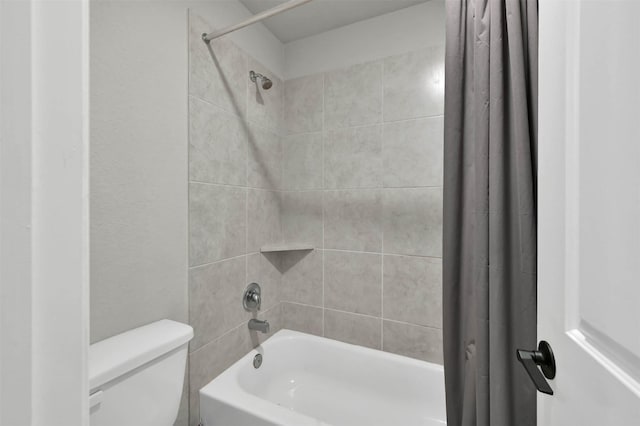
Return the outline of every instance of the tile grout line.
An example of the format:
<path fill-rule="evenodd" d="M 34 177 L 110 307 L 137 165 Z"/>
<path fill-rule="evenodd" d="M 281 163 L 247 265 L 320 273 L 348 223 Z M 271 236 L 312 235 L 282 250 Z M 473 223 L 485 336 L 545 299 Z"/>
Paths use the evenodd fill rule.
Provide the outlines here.
<path fill-rule="evenodd" d="M 381 160 L 382 162 L 381 167 L 382 169 L 381 184 L 384 189 L 384 183 L 386 172 L 384 162 L 385 155 L 384 130 L 384 93 L 385 71 L 385 60 L 381 60 L 381 82 L 380 86 L 381 106 L 381 119 L 382 123 L 380 131 L 381 133 Z M 380 330 L 380 350 L 384 350 L 384 301 L 384 255 L 380 255 L 380 260 L 381 264 L 380 268 L 381 272 L 381 307 Z M 381 207 L 382 211 L 381 218 L 382 216 L 381 237 L 381 252 L 384 253 L 384 215 L 384 197 Z"/>
<path fill-rule="evenodd" d="M 285 242 L 285 227 L 283 218 L 283 214 L 286 205 L 285 203 L 286 193 L 284 192 L 285 184 L 285 151 L 287 147 L 285 132 L 285 111 L 284 106 L 285 86 L 285 82 L 284 78 L 280 78 L 280 82 L 281 86 L 279 95 L 280 108 L 279 106 L 277 125 L 280 142 L 280 189 L 282 192 L 278 193 L 279 217 L 280 237 L 280 241 Z M 285 280 L 284 273 L 282 271 L 283 259 L 278 256 L 278 265 L 276 268 L 279 273 L 279 280 L 277 290 L 277 297 L 279 309 L 278 314 L 278 325 L 277 330 L 282 329 L 283 323 L 281 306 Z"/>
<path fill-rule="evenodd" d="M 227 330 L 218 336 L 211 340 L 205 343 L 194 350 L 189 352 L 190 355 L 216 342 L 242 327 L 246 324 L 246 319 L 237 324 L 231 327 Z M 265 315 L 278 307 L 280 303 L 276 303 L 268 309 L 261 313 Z"/>
<path fill-rule="evenodd" d="M 440 260 L 443 258 L 436 256 L 420 255 L 397 253 L 371 252 L 367 251 L 352 250 L 331 248 L 327 248 L 322 250 L 338 252 L 353 253 L 375 255 L 386 256 L 407 257 L 427 259 Z"/>
<path fill-rule="evenodd" d="M 442 328 L 440 327 L 425 325 L 412 323 L 404 321 L 397 320 L 386 318 L 384 318 L 380 319 L 384 322 L 389 322 L 409 326 L 428 329 L 440 331 L 442 331 Z"/>
<path fill-rule="evenodd" d="M 383 323 L 385 321 L 404 325 L 435 330 L 442 330 L 442 328 L 436 326 L 419 324 L 398 320 L 387 318 L 383 318 L 373 315 L 352 312 L 334 308 L 323 307 L 315 305 L 300 302 L 296 301 L 286 300 L 282 300 L 281 303 L 301 306 L 317 309 L 324 309 L 322 310 L 337 312 L 350 315 L 367 318 L 374 320 L 379 320 Z"/>
<path fill-rule="evenodd" d="M 284 191 L 276 189 L 243 185 L 229 184 L 213 182 L 208 182 L 196 180 L 190 180 L 189 183 L 191 184 L 195 184 L 212 186 L 232 188 L 252 190 L 274 192 L 296 192 L 294 191 Z M 248 177 L 248 170 L 247 175 Z"/>
<path fill-rule="evenodd" d="M 279 190 L 277 198 L 277 203 L 279 207 L 278 214 L 279 238 L 278 238 L 281 243 L 285 243 L 284 232 L 284 225 L 283 221 L 282 214 L 284 207 L 284 200 L 285 194 L 283 188 L 285 187 L 284 180 L 284 168 L 285 146 L 285 142 L 283 137 L 279 135 L 279 146 L 280 150 L 279 161 L 279 171 L 280 177 Z"/>
<path fill-rule="evenodd" d="M 208 182 L 196 180 L 189 180 L 188 184 L 196 184 L 223 187 L 254 190 L 283 193 L 299 193 L 323 191 L 328 192 L 364 191 L 379 191 L 402 190 L 413 190 L 442 189 L 443 185 L 421 186 L 386 187 L 356 187 L 334 188 L 328 188 L 324 189 L 318 188 L 291 190 L 276 189 L 270 188 L 249 186 L 243 185 L 228 184 L 215 182 Z"/>
<path fill-rule="evenodd" d="M 370 127 L 380 126 L 382 127 L 389 124 L 398 124 L 416 121 L 442 119 L 444 118 L 444 114 L 437 113 L 439 114 L 420 116 L 414 117 L 395 120 L 381 121 L 372 123 L 356 125 L 352 125 L 344 127 L 325 129 L 323 126 L 322 130 L 287 133 L 287 136 L 298 136 L 315 134 L 327 132 L 337 132 L 346 131 L 352 129 L 358 129 Z M 258 125 L 259 127 L 263 126 Z"/>
<path fill-rule="evenodd" d="M 187 97 L 186 101 L 187 105 L 187 180 L 186 184 L 187 194 L 187 267 L 186 273 L 187 277 L 187 317 L 189 326 L 193 323 L 192 312 L 191 307 L 192 303 L 191 296 L 191 243 L 191 187 L 190 183 L 191 177 L 191 142 L 192 134 L 191 130 L 192 110 L 190 97 L 192 82 L 191 70 L 192 50 L 190 33 L 193 19 L 191 13 L 187 13 L 187 48 Z M 187 345 L 187 361 L 185 379 L 187 382 L 187 403 L 188 407 L 187 412 L 187 417 L 190 421 L 191 385 L 190 345 Z"/>
<path fill-rule="evenodd" d="M 278 131 L 263 124 L 258 121 L 250 119 L 247 117 L 243 117 L 234 112 L 230 111 L 224 107 L 195 94 L 190 93 L 188 96 L 220 111 L 236 120 L 243 122 L 244 126 L 248 129 L 251 127 L 256 127 L 263 131 L 264 131 L 273 135 L 279 135 Z M 247 98 L 246 114 L 248 115 L 248 93 Z"/>
<path fill-rule="evenodd" d="M 325 139 L 324 135 L 325 131 L 325 110 L 326 106 L 325 97 L 326 73 L 322 73 L 322 132 L 321 136 L 322 152 L 321 165 L 322 169 L 321 172 L 322 190 L 321 195 L 322 217 L 322 297 L 322 336 L 326 336 L 325 329 L 325 305 L 326 307 L 325 298 L 325 202 L 324 204 L 325 194 L 324 190 L 325 186 Z"/>
<path fill-rule="evenodd" d="M 279 120 L 277 126 L 279 130 L 280 150 L 280 188 L 282 192 L 278 194 L 279 208 L 279 215 L 280 241 L 285 242 L 285 227 L 283 217 L 283 213 L 286 206 L 285 200 L 286 194 L 284 191 L 285 186 L 285 151 L 288 141 L 284 135 L 285 131 L 284 101 L 285 87 L 285 80 L 281 79 L 282 88 L 280 92 L 280 103 Z M 281 273 L 283 261 L 282 257 L 278 256 L 278 263 L 279 281 L 277 291 L 278 304 L 280 307 L 278 323 L 279 329 L 282 329 L 284 323 L 283 319 L 281 306 L 285 280 L 284 276 L 286 271 Z"/>
<path fill-rule="evenodd" d="M 249 186 L 249 137 L 250 139 L 249 130 L 249 116 L 248 112 L 249 108 L 249 93 L 248 84 L 245 80 L 245 114 L 243 127 L 248 131 L 245 140 L 246 147 L 245 148 L 245 174 L 244 179 L 248 189 Z M 247 253 L 249 249 L 249 221 L 248 217 L 249 205 L 249 191 L 247 188 L 245 196 L 245 237 L 244 242 L 245 246 L 244 250 L 245 256 L 244 262 L 245 270 L 244 286 L 248 285 L 249 275 L 249 257 Z M 248 73 L 249 65 L 248 56 L 245 52 L 245 77 Z M 240 118 L 241 122 L 244 119 Z"/>
<path fill-rule="evenodd" d="M 322 189 L 318 188 L 300 189 L 282 190 L 282 192 L 309 192 L 313 191 L 322 190 L 329 192 L 360 191 L 372 191 L 376 190 L 380 191 L 401 190 L 409 190 L 432 189 L 439 189 L 443 188 L 443 185 L 425 185 L 423 186 L 403 186 L 361 187 L 328 188 Z M 254 189 L 260 189 L 259 187 Z"/>
<path fill-rule="evenodd" d="M 190 270 L 201 268 L 217 264 L 228 261 L 237 259 L 247 255 L 260 253 L 258 252 L 251 252 L 249 253 L 245 253 L 225 258 L 217 260 L 196 265 L 190 266 L 187 268 Z"/>

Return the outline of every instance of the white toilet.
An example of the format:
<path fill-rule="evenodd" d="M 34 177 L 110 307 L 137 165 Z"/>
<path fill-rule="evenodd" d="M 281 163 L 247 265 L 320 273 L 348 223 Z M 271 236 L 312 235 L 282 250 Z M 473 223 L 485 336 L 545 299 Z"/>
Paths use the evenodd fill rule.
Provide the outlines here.
<path fill-rule="evenodd" d="M 172 426 L 177 416 L 183 388 L 188 347 L 188 343 L 193 336 L 193 330 L 190 326 L 170 320 L 163 320 L 122 333 L 91 345 L 89 352 L 90 426 Z"/>

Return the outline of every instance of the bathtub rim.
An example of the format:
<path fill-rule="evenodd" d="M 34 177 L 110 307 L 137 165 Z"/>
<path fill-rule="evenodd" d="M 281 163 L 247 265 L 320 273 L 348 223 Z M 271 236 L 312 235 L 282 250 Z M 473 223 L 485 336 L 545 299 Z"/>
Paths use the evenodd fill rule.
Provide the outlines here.
<path fill-rule="evenodd" d="M 282 341 L 300 339 L 313 341 L 339 348 L 343 348 L 363 355 L 372 354 L 379 358 L 420 368 L 430 370 L 435 373 L 444 374 L 444 367 L 438 364 L 359 345 L 349 343 L 288 329 L 281 329 L 239 359 L 200 389 L 198 393 L 200 401 L 200 415 L 202 419 L 203 400 L 208 399 L 248 413 L 253 416 L 264 421 L 276 424 L 289 424 L 299 426 L 313 425 L 320 426 L 332 426 L 319 419 L 300 412 L 291 410 L 260 397 L 246 390 L 238 383 L 236 376 L 240 374 L 240 369 L 252 364 L 255 354 L 264 354 L 264 350 L 270 346 Z"/>

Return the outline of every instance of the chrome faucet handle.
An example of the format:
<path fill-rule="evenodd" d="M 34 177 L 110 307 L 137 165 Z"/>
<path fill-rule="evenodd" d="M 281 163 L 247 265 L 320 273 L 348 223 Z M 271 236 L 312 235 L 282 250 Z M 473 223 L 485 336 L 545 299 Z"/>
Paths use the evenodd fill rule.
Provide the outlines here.
<path fill-rule="evenodd" d="M 246 289 L 243 296 L 243 306 L 245 310 L 250 312 L 259 310 L 261 306 L 261 289 L 258 283 L 251 283 Z"/>

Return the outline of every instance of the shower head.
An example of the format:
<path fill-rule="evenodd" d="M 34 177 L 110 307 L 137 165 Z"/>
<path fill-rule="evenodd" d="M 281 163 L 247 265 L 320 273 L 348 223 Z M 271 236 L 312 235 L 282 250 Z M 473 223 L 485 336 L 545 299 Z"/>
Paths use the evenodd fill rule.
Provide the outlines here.
<path fill-rule="evenodd" d="M 256 83 L 258 79 L 261 81 L 262 89 L 267 90 L 271 88 L 273 84 L 271 80 L 267 77 L 266 77 L 259 73 L 257 73 L 252 70 L 251 72 L 250 70 L 250 78 L 252 82 Z"/>

